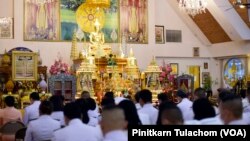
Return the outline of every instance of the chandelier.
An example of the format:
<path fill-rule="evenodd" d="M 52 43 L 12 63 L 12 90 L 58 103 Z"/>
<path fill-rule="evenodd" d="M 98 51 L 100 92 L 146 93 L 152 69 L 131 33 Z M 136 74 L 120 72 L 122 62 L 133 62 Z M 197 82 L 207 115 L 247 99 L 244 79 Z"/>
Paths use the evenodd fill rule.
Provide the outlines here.
<path fill-rule="evenodd" d="M 188 13 L 187 14 L 191 15 L 193 17 L 198 14 L 206 13 L 205 12 L 205 10 L 207 5 L 207 1 L 205 0 L 179 0 L 179 8 L 184 11 Z"/>

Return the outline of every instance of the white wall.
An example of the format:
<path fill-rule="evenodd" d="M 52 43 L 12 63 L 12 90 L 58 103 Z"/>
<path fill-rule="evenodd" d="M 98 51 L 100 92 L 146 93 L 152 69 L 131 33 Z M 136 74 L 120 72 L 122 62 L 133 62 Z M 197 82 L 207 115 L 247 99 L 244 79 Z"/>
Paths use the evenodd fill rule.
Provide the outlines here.
<path fill-rule="evenodd" d="M 14 0 L 1 0 L 0 3 L 1 6 L 0 11 L 0 17 L 14 17 L 14 7 L 13 9 L 14 5 Z"/>
<path fill-rule="evenodd" d="M 231 41 L 233 42 L 228 42 L 224 43 L 214 44 L 210 47 L 208 48 L 214 57 L 226 56 L 237 55 L 245 55 L 250 53 L 250 41 Z"/>

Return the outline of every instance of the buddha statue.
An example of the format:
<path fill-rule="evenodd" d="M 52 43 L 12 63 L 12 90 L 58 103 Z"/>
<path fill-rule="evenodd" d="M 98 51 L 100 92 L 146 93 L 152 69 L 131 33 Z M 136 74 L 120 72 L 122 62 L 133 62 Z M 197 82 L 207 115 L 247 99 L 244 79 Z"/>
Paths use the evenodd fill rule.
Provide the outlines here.
<path fill-rule="evenodd" d="M 105 55 L 104 51 L 103 46 L 105 42 L 104 38 L 104 34 L 101 32 L 100 28 L 100 24 L 97 18 L 94 25 L 95 27 L 95 31 L 90 33 L 89 37 L 90 39 L 89 54 L 94 55 L 98 57 L 101 57 Z"/>

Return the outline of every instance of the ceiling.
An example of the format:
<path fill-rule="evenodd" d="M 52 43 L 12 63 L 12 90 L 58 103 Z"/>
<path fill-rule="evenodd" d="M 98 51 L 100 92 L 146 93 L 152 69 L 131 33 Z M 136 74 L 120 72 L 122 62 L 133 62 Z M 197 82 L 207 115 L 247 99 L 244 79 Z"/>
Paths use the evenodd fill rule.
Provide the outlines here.
<path fill-rule="evenodd" d="M 199 37 L 203 40 L 205 44 L 209 45 L 213 44 L 233 41 L 242 40 L 250 40 L 250 20 L 249 16 L 250 12 L 250 9 L 246 8 L 239 8 L 239 6 L 236 6 L 232 3 L 236 1 L 237 0 L 207 0 L 208 4 L 206 11 L 206 13 L 196 15 L 195 17 L 190 16 L 185 13 L 182 12 L 178 9 L 178 0 L 167 0 L 169 4 L 174 8 L 172 9 L 177 9 L 179 10 L 174 10 L 178 13 L 181 14 L 182 19 L 186 22 L 197 37 Z M 243 3 L 247 3 L 247 0 L 242 0 Z M 182 15 L 184 14 L 187 16 L 186 17 Z"/>

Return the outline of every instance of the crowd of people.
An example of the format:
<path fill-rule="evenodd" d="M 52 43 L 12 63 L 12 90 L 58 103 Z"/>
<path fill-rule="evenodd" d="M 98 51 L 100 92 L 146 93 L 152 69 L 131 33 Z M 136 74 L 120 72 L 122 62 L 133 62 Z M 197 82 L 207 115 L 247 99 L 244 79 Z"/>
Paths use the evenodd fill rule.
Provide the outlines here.
<path fill-rule="evenodd" d="M 4 100 L 6 107 L 0 110 L 0 123 L 3 125 L 9 121 L 14 120 L 18 120 L 24 123 L 26 127 L 25 141 L 43 141 L 47 140 L 56 141 L 112 141 L 128 141 L 128 135 L 127 130 L 129 125 L 245 125 L 250 124 L 250 107 L 249 103 L 250 99 L 250 89 L 249 87 L 244 95 L 239 96 L 225 89 L 219 89 L 216 105 L 212 104 L 207 97 L 205 89 L 201 88 L 196 88 L 193 95 L 193 100 L 191 100 L 183 90 L 178 90 L 176 94 L 177 99 L 177 103 L 170 100 L 166 94 L 162 93 L 158 95 L 159 106 L 152 105 L 152 93 L 150 90 L 146 89 L 139 91 L 134 95 L 134 98 L 114 97 L 114 92 L 106 92 L 99 106 L 91 96 L 88 91 L 83 91 L 80 98 L 79 98 L 74 101 L 65 103 L 63 95 L 54 95 L 47 100 L 40 101 L 38 92 L 32 92 L 30 95 L 31 104 L 24 109 L 24 115 L 22 116 L 21 112 L 13 106 L 15 101 L 14 96 L 7 96 Z M 12 140 L 15 138 L 2 135 L 2 140 Z"/>

